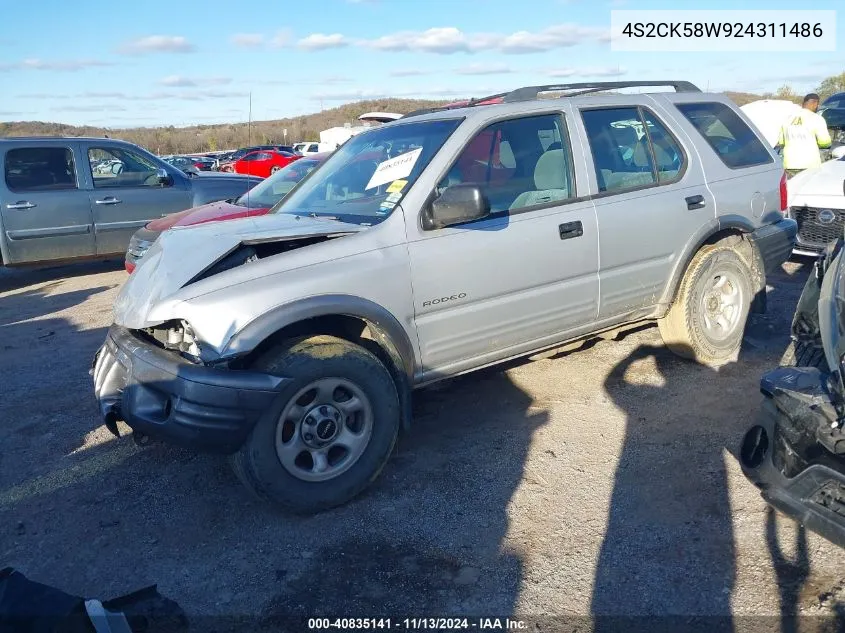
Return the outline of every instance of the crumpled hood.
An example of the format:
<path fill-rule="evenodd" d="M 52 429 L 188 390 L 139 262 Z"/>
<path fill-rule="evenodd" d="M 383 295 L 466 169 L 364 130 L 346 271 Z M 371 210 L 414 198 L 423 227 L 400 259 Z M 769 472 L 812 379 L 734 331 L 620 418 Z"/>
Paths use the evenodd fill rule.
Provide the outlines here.
<path fill-rule="evenodd" d="M 185 227 L 176 227 L 165 232 L 155 241 L 120 291 L 114 305 L 115 324 L 134 329 L 151 326 L 169 319 L 173 305 L 181 300 L 171 297 L 189 281 L 243 243 L 257 243 L 358 232 L 368 227 L 326 219 L 299 217 L 288 214 L 278 214 L 254 218 L 247 218 L 221 223 L 210 223 Z"/>
<path fill-rule="evenodd" d="M 845 206 L 845 160 L 829 160 L 819 167 L 801 172 L 787 182 L 790 205 L 797 203 L 804 204 L 803 199 L 809 196 L 820 196 L 837 198 L 841 199 L 840 208 Z"/>

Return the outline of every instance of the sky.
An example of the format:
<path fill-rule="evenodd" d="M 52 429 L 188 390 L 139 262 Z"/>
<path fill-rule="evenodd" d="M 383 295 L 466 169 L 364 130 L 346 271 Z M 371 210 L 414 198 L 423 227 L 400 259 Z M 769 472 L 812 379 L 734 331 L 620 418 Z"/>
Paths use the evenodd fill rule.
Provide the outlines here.
<path fill-rule="evenodd" d="M 310 113 L 360 99 L 380 97 L 458 98 L 495 93 L 527 85 L 593 80 L 686 79 L 710 90 L 773 91 L 786 82 L 802 93 L 814 89 L 822 78 L 845 71 L 845 18 L 837 20 L 837 52 L 668 53 L 612 51 L 608 38 L 611 9 L 801 9 L 837 9 L 842 0 L 815 0 L 803 3 L 781 0 L 429 0 L 267 0 L 263 2 L 207 0 L 157 3 L 0 0 L 0 121 L 35 120 L 113 127 L 204 124 L 248 121 L 251 95 L 252 120 L 267 120 Z"/>

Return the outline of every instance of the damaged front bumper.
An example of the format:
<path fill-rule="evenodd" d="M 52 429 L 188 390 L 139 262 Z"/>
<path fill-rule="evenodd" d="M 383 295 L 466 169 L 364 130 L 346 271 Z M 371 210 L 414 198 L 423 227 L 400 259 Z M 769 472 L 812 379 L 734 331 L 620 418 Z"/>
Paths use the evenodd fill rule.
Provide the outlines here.
<path fill-rule="evenodd" d="M 777 509 L 836 544 L 845 547 L 845 435 L 841 428 L 831 425 L 837 416 L 832 402 L 836 398 L 831 394 L 830 375 L 815 368 L 795 367 L 781 367 L 764 375 L 760 386 L 765 398 L 757 423 L 745 434 L 740 453 L 740 460 L 745 475 L 760 488 L 764 499 Z"/>
<path fill-rule="evenodd" d="M 117 421 L 123 421 L 137 433 L 195 449 L 231 454 L 242 445 L 261 415 L 270 409 L 277 394 L 288 379 L 262 373 L 213 367 L 192 363 L 175 352 L 167 350 L 125 328 L 114 325 L 110 329 L 104 344 L 96 354 L 91 371 L 94 381 L 95 396 L 107 427 L 117 435 Z"/>

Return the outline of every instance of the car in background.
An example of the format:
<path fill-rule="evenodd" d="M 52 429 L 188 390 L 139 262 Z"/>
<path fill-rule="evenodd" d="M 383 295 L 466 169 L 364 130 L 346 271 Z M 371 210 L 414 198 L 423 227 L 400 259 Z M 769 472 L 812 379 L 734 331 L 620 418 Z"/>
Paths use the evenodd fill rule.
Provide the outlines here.
<path fill-rule="evenodd" d="M 162 160 L 182 171 L 188 173 L 193 169 L 201 171 L 211 171 L 213 167 L 214 161 L 201 157 L 184 156 L 180 155 L 164 156 Z"/>
<path fill-rule="evenodd" d="M 837 158 L 827 161 L 819 167 L 802 171 L 788 181 L 788 208 L 786 214 L 798 223 L 798 231 L 794 247 L 794 254 L 817 256 L 832 242 L 842 237 L 845 229 L 845 146 L 841 145 L 831 153 Z"/>
<path fill-rule="evenodd" d="M 235 173 L 252 175 L 263 177 L 267 177 L 277 172 L 288 165 L 292 162 L 303 157 L 298 154 L 267 150 L 263 150 L 247 154 L 233 163 L 233 170 Z"/>
<path fill-rule="evenodd" d="M 316 142 L 301 142 L 293 145 L 293 148 L 296 153 L 303 155 L 312 155 L 317 153 L 321 151 L 328 151 L 328 148 L 320 149 L 320 143 Z"/>
<path fill-rule="evenodd" d="M 186 173 L 137 146 L 117 139 L 74 137 L 0 137 L 0 263 L 7 266 L 24 265 L 92 258 L 106 258 L 124 254 L 134 232 L 154 218 L 214 201 L 238 197 L 260 181 L 258 177 L 195 171 Z"/>
<path fill-rule="evenodd" d="M 125 258 L 125 270 L 131 274 L 144 254 L 162 232 L 175 227 L 183 227 L 210 222 L 230 220 L 267 214 L 273 206 L 292 190 L 295 185 L 329 157 L 331 153 L 323 153 L 301 159 L 293 162 L 257 185 L 251 190 L 235 199 L 211 203 L 155 219 L 135 233 L 130 242 Z"/>
<path fill-rule="evenodd" d="M 250 153 L 258 151 L 278 151 L 293 154 L 297 153 L 293 146 L 285 145 L 259 145 L 241 148 L 231 153 L 224 159 L 221 158 L 218 165 L 218 171 L 229 172 L 234 172 L 234 163 Z"/>

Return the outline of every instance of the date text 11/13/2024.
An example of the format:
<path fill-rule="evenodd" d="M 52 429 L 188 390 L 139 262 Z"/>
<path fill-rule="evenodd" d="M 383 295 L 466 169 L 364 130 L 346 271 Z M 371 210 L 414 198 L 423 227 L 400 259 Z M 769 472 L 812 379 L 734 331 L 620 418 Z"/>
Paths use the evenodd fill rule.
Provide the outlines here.
<path fill-rule="evenodd" d="M 529 627 L 524 621 L 505 617 L 468 618 L 411 617 L 413 618 L 308 618 L 308 630 L 437 630 L 524 630 Z"/>

